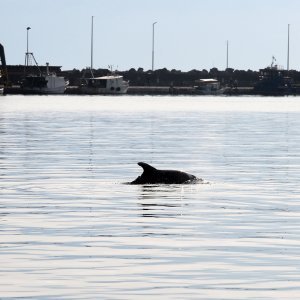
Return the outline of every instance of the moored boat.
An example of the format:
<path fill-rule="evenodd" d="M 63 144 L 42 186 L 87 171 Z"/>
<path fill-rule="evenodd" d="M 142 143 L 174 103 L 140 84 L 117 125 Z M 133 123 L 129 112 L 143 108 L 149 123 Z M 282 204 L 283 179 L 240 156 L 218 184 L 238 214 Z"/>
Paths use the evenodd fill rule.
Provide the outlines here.
<path fill-rule="evenodd" d="M 106 76 L 98 77 L 84 78 L 82 84 L 79 89 L 80 93 L 85 94 L 93 95 L 102 94 L 126 94 L 129 86 L 128 82 L 123 79 L 123 76 L 119 75 L 115 75 L 114 74 Z"/>
<path fill-rule="evenodd" d="M 295 93 L 295 89 L 293 79 L 289 76 L 289 72 L 276 64 L 275 65 L 276 60 L 273 56 L 272 61 L 270 66 L 264 69 L 260 69 L 259 81 L 255 84 L 254 89 L 254 93 L 257 94 L 274 96 L 281 95 L 287 95 Z"/>
<path fill-rule="evenodd" d="M 25 76 L 21 82 L 20 89 L 21 87 L 21 93 L 26 94 L 63 94 L 68 84 L 68 82 L 62 76 L 58 76 L 54 73 L 50 73 L 48 63 L 47 64 L 47 69 L 46 74 L 42 74 L 38 66 L 36 66 L 40 74 L 29 74 Z"/>
<path fill-rule="evenodd" d="M 20 92 L 24 94 L 64 94 L 65 90 L 68 83 L 62 76 L 57 76 L 54 72 L 50 73 L 49 67 L 49 63 L 46 63 L 47 68 L 45 73 L 43 74 L 40 69 L 36 60 L 32 52 L 29 52 L 28 47 L 28 33 L 31 28 L 27 26 L 27 51 L 25 54 L 24 77 L 20 83 Z"/>
<path fill-rule="evenodd" d="M 129 82 L 124 80 L 122 76 L 114 73 L 110 65 L 110 74 L 106 76 L 96 77 L 94 76 L 93 69 L 93 17 L 92 15 L 91 32 L 91 64 L 90 68 L 85 71 L 83 77 L 81 81 L 81 85 L 79 86 L 78 91 L 81 94 L 95 95 L 110 94 L 126 94 L 129 86 Z M 91 77 L 85 77 L 86 71 L 90 71 Z"/>
<path fill-rule="evenodd" d="M 194 86 L 195 92 L 196 94 L 203 95 L 219 95 L 224 93 L 225 92 L 225 88 L 222 88 L 219 81 L 215 79 L 210 78 L 208 79 L 200 79 L 195 81 L 196 85 Z"/>

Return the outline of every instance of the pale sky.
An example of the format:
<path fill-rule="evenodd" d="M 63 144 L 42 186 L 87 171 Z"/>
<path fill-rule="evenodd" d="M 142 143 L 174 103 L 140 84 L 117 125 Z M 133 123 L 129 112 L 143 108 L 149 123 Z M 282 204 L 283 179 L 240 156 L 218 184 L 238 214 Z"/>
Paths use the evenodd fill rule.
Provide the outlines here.
<path fill-rule="evenodd" d="M 287 47 L 288 25 L 290 23 L 290 68 L 300 70 L 300 0 L 0 0 L 1 8 L 1 17 L 0 42 L 5 48 L 7 64 L 23 64 L 26 50 L 26 27 L 31 27 L 29 34 L 29 51 L 33 52 L 40 66 L 48 62 L 52 65 L 59 65 L 65 70 L 76 68 L 81 69 L 90 65 L 90 46 L 91 16 L 94 16 L 94 68 L 106 68 L 111 65 L 120 70 L 142 67 L 146 70 L 151 69 L 152 55 L 152 22 L 158 22 L 155 26 L 155 68 L 176 69 L 186 71 L 194 69 L 210 69 L 214 67 L 223 70 L 226 66 L 226 41 L 229 40 L 229 66 L 235 69 L 256 70 L 269 66 L 274 55 L 278 64 L 287 67 Z"/>

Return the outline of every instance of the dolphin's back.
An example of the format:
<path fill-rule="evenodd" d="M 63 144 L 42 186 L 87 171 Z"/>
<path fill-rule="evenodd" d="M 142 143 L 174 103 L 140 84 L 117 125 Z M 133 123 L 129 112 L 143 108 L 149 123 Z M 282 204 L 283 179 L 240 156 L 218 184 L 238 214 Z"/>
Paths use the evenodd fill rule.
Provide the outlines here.
<path fill-rule="evenodd" d="M 197 180 L 197 177 L 193 175 L 181 171 L 173 170 L 159 170 L 146 163 L 142 162 L 139 162 L 138 165 L 142 167 L 143 171 L 142 175 L 137 178 L 133 181 L 132 180 L 131 184 L 158 184 L 162 183 L 167 184 L 180 184 L 190 182 L 194 180 Z"/>
<path fill-rule="evenodd" d="M 196 179 L 196 177 L 195 176 L 181 171 L 169 170 L 161 170 L 160 173 L 162 174 L 160 174 L 164 182 L 164 183 L 168 183 L 172 184 L 173 183 L 178 184 L 185 183 L 192 180 Z"/>

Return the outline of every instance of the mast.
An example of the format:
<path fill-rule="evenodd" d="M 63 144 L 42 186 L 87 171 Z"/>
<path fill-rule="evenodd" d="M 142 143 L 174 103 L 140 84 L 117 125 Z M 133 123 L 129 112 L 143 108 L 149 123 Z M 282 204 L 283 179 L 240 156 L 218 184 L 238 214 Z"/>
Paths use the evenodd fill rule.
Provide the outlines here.
<path fill-rule="evenodd" d="M 91 25 L 91 64 L 90 68 L 92 77 L 94 77 L 93 72 L 93 22 L 94 16 L 92 16 Z"/>
<path fill-rule="evenodd" d="M 229 64 L 228 66 L 229 62 L 229 44 L 228 39 L 226 45 L 227 45 L 226 48 L 226 69 L 228 69 Z"/>
<path fill-rule="evenodd" d="M 289 54 L 290 50 L 290 24 L 288 24 L 288 41 L 287 56 L 287 71 L 289 71 L 289 60 L 290 52 Z"/>
<path fill-rule="evenodd" d="M 154 52 L 155 48 L 154 50 L 155 35 L 155 24 L 157 24 L 157 22 L 154 22 L 152 25 L 152 71 L 154 71 Z"/>

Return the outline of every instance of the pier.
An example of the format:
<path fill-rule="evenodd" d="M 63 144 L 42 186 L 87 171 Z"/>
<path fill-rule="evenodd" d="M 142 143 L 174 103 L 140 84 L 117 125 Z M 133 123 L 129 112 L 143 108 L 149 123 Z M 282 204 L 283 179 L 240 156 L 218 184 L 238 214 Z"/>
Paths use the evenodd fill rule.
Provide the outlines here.
<path fill-rule="evenodd" d="M 200 94 L 192 87 L 185 87 L 149 86 L 130 86 L 128 89 L 127 95 L 158 95 L 156 96 L 163 95 L 185 95 L 202 96 L 206 96 Z M 251 95 L 256 96 L 265 95 L 255 91 L 253 87 L 237 87 L 235 88 L 226 88 L 223 94 L 218 95 L 221 96 L 242 96 Z M 15 86 L 6 87 L 4 93 L 7 95 L 11 95 L 24 94 L 20 86 L 14 85 Z M 85 95 L 78 86 L 68 86 L 64 94 L 69 95 Z M 278 93 L 273 96 L 294 95 L 300 95 L 300 86 L 296 86 L 291 93 Z M 208 96 L 218 96 L 216 95 L 205 95 Z"/>

